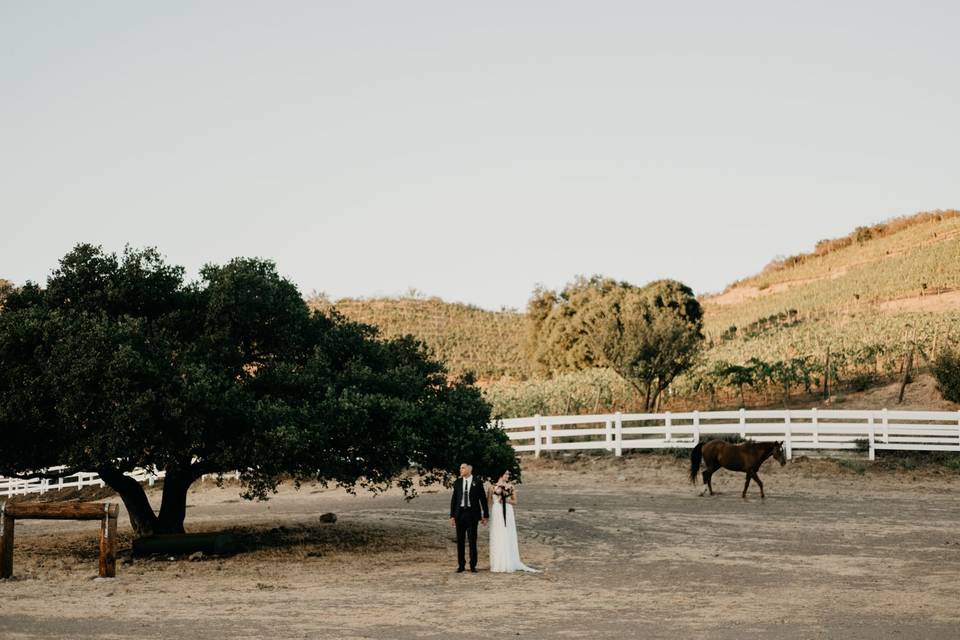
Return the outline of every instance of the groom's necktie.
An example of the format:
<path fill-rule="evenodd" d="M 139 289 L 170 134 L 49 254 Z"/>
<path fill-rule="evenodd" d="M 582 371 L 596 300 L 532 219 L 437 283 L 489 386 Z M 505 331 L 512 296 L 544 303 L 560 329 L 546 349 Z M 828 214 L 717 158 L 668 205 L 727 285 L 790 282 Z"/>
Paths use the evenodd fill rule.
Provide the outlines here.
<path fill-rule="evenodd" d="M 466 509 L 470 507 L 469 490 L 469 482 L 466 480 L 464 480 L 464 489 L 463 487 L 464 494 L 464 500 L 463 505 Z"/>

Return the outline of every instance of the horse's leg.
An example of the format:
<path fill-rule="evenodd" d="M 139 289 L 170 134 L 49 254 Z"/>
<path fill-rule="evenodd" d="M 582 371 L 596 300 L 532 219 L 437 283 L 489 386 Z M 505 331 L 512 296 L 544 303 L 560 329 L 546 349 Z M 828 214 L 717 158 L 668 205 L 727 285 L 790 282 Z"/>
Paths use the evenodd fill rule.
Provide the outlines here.
<path fill-rule="evenodd" d="M 761 498 L 765 500 L 765 496 L 763 488 L 763 484 L 757 475 L 756 471 L 752 471 L 752 476 L 756 483 L 760 488 L 761 494 Z"/>
<path fill-rule="evenodd" d="M 704 472 L 704 481 L 708 488 L 711 496 L 715 495 L 715 494 L 712 488 L 712 475 L 717 469 L 712 467 L 708 467 Z"/>
<path fill-rule="evenodd" d="M 711 482 L 712 471 L 708 468 L 703 470 L 702 476 L 704 484 L 704 489 L 701 495 L 705 494 L 708 490 L 712 496 L 713 494 Z"/>
<path fill-rule="evenodd" d="M 746 474 L 746 480 L 742 494 L 742 498 L 746 500 L 746 495 L 747 491 L 750 481 L 751 477 L 751 473 L 748 471 Z"/>

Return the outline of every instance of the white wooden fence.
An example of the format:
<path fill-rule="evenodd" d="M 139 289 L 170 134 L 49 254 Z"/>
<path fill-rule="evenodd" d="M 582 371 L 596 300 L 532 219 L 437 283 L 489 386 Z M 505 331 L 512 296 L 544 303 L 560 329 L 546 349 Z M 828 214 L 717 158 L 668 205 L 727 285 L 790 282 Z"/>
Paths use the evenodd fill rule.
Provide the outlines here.
<path fill-rule="evenodd" d="M 0 496 L 7 496 L 33 494 L 43 494 L 49 491 L 68 489 L 80 489 L 84 487 L 96 486 L 103 487 L 105 483 L 95 472 L 79 472 L 58 479 L 34 478 L 27 479 L 0 477 Z M 165 472 L 160 471 L 155 474 L 141 469 L 127 474 L 142 483 L 146 482 L 151 486 L 159 479 L 165 477 Z M 62 471 L 65 467 L 48 468 L 48 472 Z"/>
<path fill-rule="evenodd" d="M 609 414 L 562 416 L 539 416 L 504 419 L 498 423 L 508 435 L 517 452 L 532 452 L 537 456 L 544 451 L 605 449 L 619 456 L 624 449 L 691 448 L 702 438 L 733 434 L 759 441 L 782 440 L 788 459 L 797 450 L 836 450 L 866 448 L 870 460 L 875 459 L 875 450 L 944 451 L 960 452 L 960 411 L 817 410 L 741 410 L 737 411 L 631 414 Z M 67 488 L 105 485 L 96 473 L 83 472 L 55 480 L 0 478 L 0 496 L 40 493 Z M 138 470 L 127 475 L 151 485 L 166 474 Z"/>
<path fill-rule="evenodd" d="M 870 460 L 875 460 L 875 450 L 945 451 L 960 452 L 960 411 L 817 410 L 741 410 L 737 411 L 689 412 L 684 413 L 614 414 L 563 416 L 543 416 L 503 419 L 500 423 L 518 452 L 532 452 L 537 456 L 544 451 L 584 450 L 599 449 L 611 451 L 618 456 L 626 449 L 691 448 L 703 438 L 733 434 L 759 441 L 782 440 L 788 459 L 797 450 L 827 449 L 832 450 L 866 448 Z"/>

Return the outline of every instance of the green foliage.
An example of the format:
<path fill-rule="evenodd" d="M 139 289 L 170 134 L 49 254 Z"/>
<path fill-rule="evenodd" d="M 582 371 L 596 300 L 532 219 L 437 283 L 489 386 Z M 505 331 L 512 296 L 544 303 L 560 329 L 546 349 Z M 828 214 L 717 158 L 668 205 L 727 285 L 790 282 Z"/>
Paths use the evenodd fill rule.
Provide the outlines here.
<path fill-rule="evenodd" d="M 550 372 L 574 370 L 600 366 L 609 367 L 643 394 L 648 408 L 678 375 L 690 368 L 697 357 L 702 339 L 702 312 L 689 287 L 675 281 L 665 280 L 653 282 L 642 288 L 598 276 L 588 279 L 580 277 L 558 294 L 537 290 L 529 306 L 533 355 L 539 368 Z"/>
<path fill-rule="evenodd" d="M 5 297 L 13 290 L 13 283 L 7 280 L 0 278 L 0 309 L 2 309 Z"/>
<path fill-rule="evenodd" d="M 547 375 L 557 372 L 574 371 L 604 365 L 603 356 L 597 352 L 594 344 L 588 338 L 587 316 L 606 306 L 610 300 L 625 290 L 633 290 L 632 285 L 599 276 L 588 278 L 580 276 L 558 293 L 537 288 L 528 304 L 528 338 L 527 351 L 532 359 L 532 365 L 538 374 Z"/>
<path fill-rule="evenodd" d="M 277 274 L 273 263 L 249 258 L 203 267 L 200 282 L 184 283 L 182 268 L 167 265 L 155 250 L 128 250 L 119 256 L 82 244 L 65 256 L 44 288 L 29 283 L 7 295 L 0 324 L 0 474 L 17 475 L 64 463 L 73 470 L 95 470 L 123 497 L 137 533 L 182 531 L 187 487 L 199 476 L 239 469 L 249 497 L 266 497 L 285 476 L 380 491 L 394 482 L 412 493 L 413 481 L 404 475 L 412 465 L 423 483 L 442 481 L 465 458 L 473 462 L 478 474 L 489 478 L 505 470 L 520 471 L 505 433 L 488 427 L 491 410 L 470 377 L 450 380 L 447 371 L 412 338 L 379 339 L 374 328 L 348 320 L 337 313 L 311 313 L 294 285 Z M 164 469 L 167 473 L 160 515 L 155 516 L 140 486 L 121 475 L 137 467 Z"/>
<path fill-rule="evenodd" d="M 931 370 L 937 382 L 937 386 L 943 398 L 951 402 L 960 403 L 960 353 L 953 349 L 945 350 L 939 354 L 932 365 Z"/>
<path fill-rule="evenodd" d="M 879 382 L 879 377 L 874 373 L 870 371 L 866 371 L 864 372 L 856 373 L 848 380 L 848 386 L 851 391 L 858 392 L 862 392 L 875 385 Z"/>

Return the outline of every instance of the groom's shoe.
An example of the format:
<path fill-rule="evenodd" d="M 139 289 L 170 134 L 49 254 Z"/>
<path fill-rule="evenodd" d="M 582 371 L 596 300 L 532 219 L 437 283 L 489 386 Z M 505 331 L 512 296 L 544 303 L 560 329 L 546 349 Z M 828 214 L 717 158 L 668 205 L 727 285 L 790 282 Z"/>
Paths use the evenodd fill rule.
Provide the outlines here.
<path fill-rule="evenodd" d="M 465 571 L 464 567 L 458 567 L 456 571 L 457 573 L 461 573 Z"/>
<path fill-rule="evenodd" d="M 477 573 L 477 569 L 475 567 L 471 567 L 470 570 L 471 573 Z"/>

